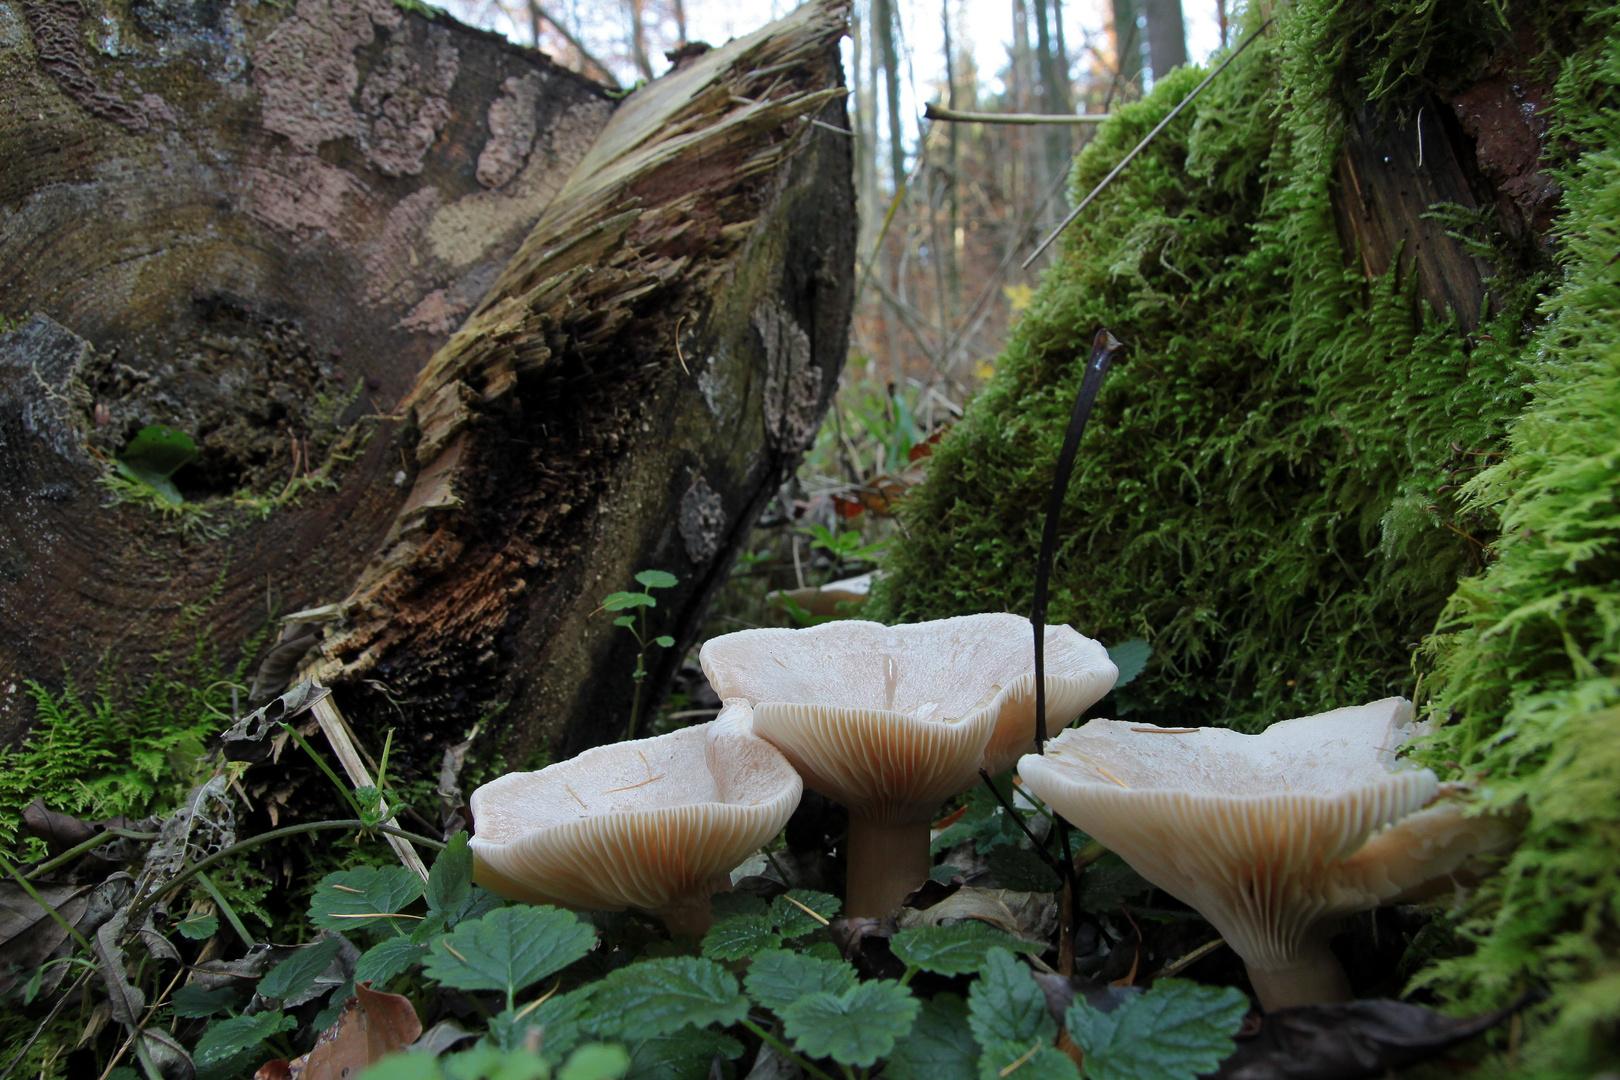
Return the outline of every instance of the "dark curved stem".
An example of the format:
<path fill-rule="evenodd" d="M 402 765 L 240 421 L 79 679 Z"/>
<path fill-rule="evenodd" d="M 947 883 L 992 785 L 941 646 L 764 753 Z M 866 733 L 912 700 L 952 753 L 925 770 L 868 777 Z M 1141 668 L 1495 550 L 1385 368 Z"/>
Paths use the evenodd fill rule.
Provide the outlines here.
<path fill-rule="evenodd" d="M 1031 621 L 1034 635 L 1036 736 L 1037 752 L 1043 753 L 1047 734 L 1044 679 L 1044 634 L 1049 598 L 1049 584 L 1054 560 L 1062 507 L 1072 473 L 1079 443 L 1104 377 L 1113 359 L 1125 347 L 1104 327 L 1095 337 L 1080 390 L 1075 401 L 1066 433 L 1056 464 L 1042 536 L 1035 577 Z"/>

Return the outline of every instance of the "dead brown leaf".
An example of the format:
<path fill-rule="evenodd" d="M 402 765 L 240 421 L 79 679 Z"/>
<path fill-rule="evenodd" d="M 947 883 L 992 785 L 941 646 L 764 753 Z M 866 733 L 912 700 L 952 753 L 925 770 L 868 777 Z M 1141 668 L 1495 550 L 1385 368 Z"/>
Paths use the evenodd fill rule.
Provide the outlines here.
<path fill-rule="evenodd" d="M 299 1080 L 349 1080 L 375 1061 L 416 1041 L 423 1034 L 421 1022 L 409 1000 L 404 996 L 370 990 L 370 983 L 359 983 L 337 1021 L 322 1033 L 311 1052 L 289 1067 Z M 277 1080 L 270 1076 L 255 1080 Z"/>

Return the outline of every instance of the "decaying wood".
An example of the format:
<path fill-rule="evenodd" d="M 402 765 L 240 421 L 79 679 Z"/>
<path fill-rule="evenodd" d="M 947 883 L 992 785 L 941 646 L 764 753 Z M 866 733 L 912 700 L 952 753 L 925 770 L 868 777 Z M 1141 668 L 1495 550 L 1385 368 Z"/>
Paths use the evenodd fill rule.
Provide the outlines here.
<path fill-rule="evenodd" d="M 393 693 L 473 721 L 463 701 L 504 702 L 515 757 L 552 735 L 571 749 L 612 737 L 628 708 L 635 644 L 597 610 L 605 593 L 627 587 L 641 568 L 667 569 L 681 580 L 653 613 L 653 632 L 675 635 L 678 647 L 655 654 L 654 685 L 668 680 L 762 507 L 808 444 L 835 388 L 850 314 L 854 224 L 848 139 L 813 122 L 844 127 L 835 45 L 844 28 L 841 11 L 812 3 L 771 27 L 699 57 L 626 99 L 470 320 L 433 358 L 401 407 L 416 419 L 419 474 L 391 532 L 345 603 L 350 625 L 326 643 L 322 681 L 361 685 L 380 677 Z"/>
<path fill-rule="evenodd" d="M 0 147 L 10 163 L 0 183 L 0 311 L 15 328 L 0 335 L 0 744 L 14 740 L 31 719 L 24 681 L 91 683 L 104 666 L 137 680 L 155 653 L 211 638 L 227 658 L 274 613 L 339 604 L 315 664 L 365 741 L 378 720 L 398 728 L 395 761 L 427 767 L 489 712 L 515 758 L 550 740 L 563 753 L 622 731 L 635 644 L 593 608 L 645 567 L 673 571 L 681 585 L 661 593 L 653 629 L 677 636 L 678 648 L 654 652 L 651 686 L 666 684 L 761 509 L 801 453 L 831 398 L 848 336 L 855 219 L 837 45 L 845 15 L 835 3 L 811 4 L 770 28 L 697 57 L 615 105 L 598 86 L 489 35 L 376 0 L 301 0 L 294 9 L 239 0 L 211 6 L 101 0 L 8 0 L 0 5 Z M 137 429 L 156 422 L 196 435 L 203 456 L 176 477 L 196 513 L 167 518 L 107 494 L 108 461 Z"/>

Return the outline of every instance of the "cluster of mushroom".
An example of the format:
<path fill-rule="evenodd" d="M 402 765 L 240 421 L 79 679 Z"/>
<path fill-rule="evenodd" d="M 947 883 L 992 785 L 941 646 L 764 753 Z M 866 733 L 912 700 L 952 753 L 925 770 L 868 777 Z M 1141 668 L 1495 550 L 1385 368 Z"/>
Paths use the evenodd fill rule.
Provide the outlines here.
<path fill-rule="evenodd" d="M 701 650 L 702 667 L 726 707 L 715 721 L 660 737 L 600 747 L 540 772 L 508 775 L 473 793 L 475 875 L 482 884 L 509 897 L 585 909 L 637 909 L 659 916 L 676 932 L 700 933 L 708 924 L 710 894 L 730 887 L 728 872 L 783 828 L 806 784 L 848 807 L 846 914 L 885 915 L 928 879 L 930 824 L 944 800 L 1017 763 L 1025 787 L 1132 865 L 1144 878 L 1204 914 L 1245 962 L 1264 1008 L 1347 1000 L 1351 990 L 1326 941 L 1343 916 L 1421 894 L 1479 855 L 1502 847 L 1511 837 L 1501 821 L 1466 815 L 1455 793 L 1427 770 L 1403 767 L 1395 752 L 1412 733 L 1410 704 L 1397 698 L 1275 724 L 1261 735 L 1095 720 L 1060 734 L 1036 754 L 1031 625 L 1023 617 L 998 613 L 898 626 L 846 620 L 804 630 L 758 629 L 713 638 Z M 1049 731 L 1063 728 L 1111 689 L 1118 673 L 1101 645 L 1061 625 L 1047 628 L 1045 690 Z"/>
<path fill-rule="evenodd" d="M 929 877 L 929 827 L 943 801 L 977 783 L 979 770 L 1001 773 L 1034 746 L 1035 722 L 1030 622 L 1020 616 L 990 613 L 893 628 L 875 622 L 841 621 L 802 630 L 758 629 L 717 637 L 702 647 L 701 664 L 725 707 L 717 720 L 667 735 L 599 747 L 539 772 L 510 774 L 476 790 L 470 800 L 477 831 L 471 843 L 479 883 L 511 898 L 589 909 L 639 909 L 659 916 L 674 930 L 696 932 L 706 925 L 709 895 L 729 887 L 728 872 L 783 828 L 806 783 L 849 808 L 846 914 L 885 915 Z M 1045 692 L 1050 725 L 1065 725 L 1110 690 L 1118 673 L 1102 646 L 1067 627 L 1047 628 Z"/>

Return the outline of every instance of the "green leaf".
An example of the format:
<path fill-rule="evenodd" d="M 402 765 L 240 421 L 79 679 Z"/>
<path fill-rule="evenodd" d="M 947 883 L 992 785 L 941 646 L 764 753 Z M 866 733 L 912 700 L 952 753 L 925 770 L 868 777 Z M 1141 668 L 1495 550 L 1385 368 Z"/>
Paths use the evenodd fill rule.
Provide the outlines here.
<path fill-rule="evenodd" d="M 955 994 L 941 993 L 924 1003 L 910 1033 L 898 1041 L 885 1066 L 885 1074 L 892 1080 L 975 1080 L 977 1074 L 973 1064 L 981 1051 L 969 1028 L 967 1003 Z"/>
<path fill-rule="evenodd" d="M 1141 895 L 1154 887 L 1115 854 L 1109 852 L 1081 874 L 1078 902 L 1083 911 L 1095 913 L 1116 910 L 1125 900 Z"/>
<path fill-rule="evenodd" d="M 462 990 L 493 990 L 506 992 L 509 1004 L 518 992 L 584 956 L 595 945 L 596 933 L 573 913 L 548 906 L 500 908 L 474 921 L 462 922 L 454 931 L 434 941 L 425 962 L 426 974 L 445 985 Z"/>
<path fill-rule="evenodd" d="M 554 995 L 536 1004 L 532 1003 L 505 1011 L 491 1020 L 489 1027 L 490 1035 L 498 1047 L 509 1050 L 524 1046 L 530 1030 L 538 1030 L 541 1034 L 540 1054 L 550 1065 L 556 1065 L 591 1032 L 589 1020 L 593 1012 L 592 987 L 586 987 L 575 991 Z"/>
<path fill-rule="evenodd" d="M 688 1027 L 672 1033 L 645 1040 L 635 1049 L 626 1080 L 707 1080 L 715 1057 L 719 1055 L 728 1060 L 734 1060 L 742 1055 L 744 1048 L 740 1042 L 722 1033 L 706 1029 Z"/>
<path fill-rule="evenodd" d="M 396 927 L 407 931 L 415 920 L 388 917 L 400 912 L 423 894 L 423 881 L 417 874 L 400 866 L 375 867 L 363 866 L 327 875 L 317 885 L 311 902 L 310 917 L 316 926 L 347 932 L 359 930 L 379 930 Z"/>
<path fill-rule="evenodd" d="M 230 986 L 207 992 L 196 985 L 185 985 L 175 991 L 172 1000 L 174 1015 L 181 1018 L 201 1018 L 220 1014 L 228 1011 L 241 1000 L 242 994 Z"/>
<path fill-rule="evenodd" d="M 193 1058 L 197 1066 L 202 1067 L 219 1062 L 241 1051 L 256 1047 L 275 1034 L 295 1028 L 298 1024 L 295 1018 L 280 1012 L 263 1012 L 249 1016 L 234 1017 L 216 1023 L 207 1029 L 198 1041 L 193 1052 Z"/>
<path fill-rule="evenodd" d="M 119 459 L 115 464 L 118 472 L 127 479 L 150 487 L 171 504 L 179 505 L 185 500 L 177 487 L 169 478 L 149 471 L 137 468 Z"/>
<path fill-rule="evenodd" d="M 980 970 L 980 977 L 971 987 L 969 999 L 969 1028 L 982 1047 L 1007 1042 L 1019 1044 L 1021 1053 L 1033 1045 L 1036 1039 L 1043 1039 L 1046 1046 L 1055 1046 L 1056 1025 L 1048 1013 L 1044 994 L 1026 966 L 1005 948 L 994 948 L 989 951 Z"/>
<path fill-rule="evenodd" d="M 745 977 L 745 986 L 750 997 L 760 1005 L 779 1014 L 802 997 L 821 992 L 840 994 L 853 988 L 857 982 L 855 971 L 848 963 L 817 958 L 778 949 L 761 952 L 755 956 Z"/>
<path fill-rule="evenodd" d="M 678 578 L 670 573 L 658 570 L 645 570 L 635 574 L 635 581 L 647 588 L 670 588 L 678 584 Z"/>
<path fill-rule="evenodd" d="M 428 950 L 428 945 L 413 942 L 410 938 L 398 936 L 384 939 L 361 955 L 355 967 L 354 978 L 355 982 L 369 982 L 379 989 L 395 976 L 420 963 Z"/>
<path fill-rule="evenodd" d="M 770 904 L 770 918 L 785 940 L 790 940 L 812 933 L 825 925 L 797 905 L 802 904 L 829 921 L 841 911 L 841 903 L 837 897 L 819 891 L 803 889 L 792 889 L 785 894 L 777 897 Z"/>
<path fill-rule="evenodd" d="M 641 607 L 657 607 L 656 600 L 647 593 L 633 593 L 620 591 L 613 593 L 603 599 L 602 608 L 609 611 L 617 611 Z"/>
<path fill-rule="evenodd" d="M 597 1014 L 606 1021 L 603 1034 L 641 1038 L 670 1033 L 689 1024 L 700 1027 L 713 1023 L 732 1025 L 747 1015 L 747 1001 L 739 991 L 734 975 L 712 961 L 689 957 L 672 957 L 642 961 L 614 971 L 598 983 L 593 995 Z"/>
<path fill-rule="evenodd" d="M 990 849 L 987 859 L 989 868 L 1002 888 L 1018 891 L 1048 893 L 1055 892 L 1062 887 L 1062 879 L 1035 852 L 1012 844 L 1003 844 Z"/>
<path fill-rule="evenodd" d="M 631 1064 L 630 1054 L 621 1046 L 616 1044 L 592 1043 L 579 1047 L 556 1073 L 556 1080 L 618 1080 L 625 1075 Z"/>
<path fill-rule="evenodd" d="M 634 616 L 620 616 L 613 620 L 613 625 L 627 628 L 634 627 L 636 621 Z"/>
<path fill-rule="evenodd" d="M 335 936 L 300 948 L 275 966 L 258 984 L 257 992 L 266 998 L 285 999 L 297 996 L 310 989 L 320 975 L 330 967 L 342 944 L 341 939 Z"/>
<path fill-rule="evenodd" d="M 315 1032 L 323 1032 L 340 1018 L 349 999 L 355 996 L 354 980 L 350 979 L 330 993 L 326 1006 L 317 1013 L 310 1025 Z"/>
<path fill-rule="evenodd" d="M 704 957 L 716 960 L 736 960 L 745 958 L 765 949 L 774 949 L 781 944 L 781 937 L 773 931 L 769 917 L 764 915 L 741 915 L 715 922 L 703 939 L 701 952 Z"/>
<path fill-rule="evenodd" d="M 876 980 L 860 984 L 840 994 L 821 992 L 802 997 L 780 1012 L 786 1034 L 800 1051 L 813 1058 L 829 1057 L 843 1065 L 868 1066 L 892 1052 L 897 1040 L 909 1032 L 921 1006 L 905 987 L 893 980 Z"/>
<path fill-rule="evenodd" d="M 1207 987 L 1187 980 L 1170 979 L 1157 981 L 1151 990 L 1120 1003 L 1113 1011 L 1104 1014 L 1077 996 L 1065 1016 L 1065 1027 L 1085 1054 L 1086 1075 L 1095 1080 L 1187 1080 L 1212 1071 L 1235 1049 L 1233 1038 L 1249 1008 L 1248 997 L 1234 988 Z"/>
<path fill-rule="evenodd" d="M 770 909 L 764 900 L 750 893 L 741 890 L 714 894 L 711 898 L 710 905 L 713 919 L 717 921 L 737 915 L 765 915 Z"/>
<path fill-rule="evenodd" d="M 544 1080 L 550 1075 L 550 1067 L 539 1055 L 521 1047 L 504 1052 L 486 1045 L 480 1045 L 471 1050 L 441 1058 L 444 1071 L 452 1080 Z"/>
<path fill-rule="evenodd" d="M 471 895 L 473 862 L 468 833 L 462 830 L 451 837 L 431 868 L 426 889 L 426 897 L 430 910 L 447 915 L 447 926 L 453 928 Z"/>
<path fill-rule="evenodd" d="M 118 459 L 136 471 L 167 478 L 199 456 L 195 441 L 187 434 L 179 430 L 161 425 L 149 425 L 141 430 L 126 446 Z"/>
<path fill-rule="evenodd" d="M 192 915 L 176 925 L 176 929 L 183 937 L 193 940 L 201 940 L 210 937 L 217 932 L 219 925 L 219 917 L 212 915 Z"/>
<path fill-rule="evenodd" d="M 891 939 L 891 948 L 895 956 L 907 965 L 942 974 L 952 975 L 965 974 L 979 970 L 986 962 L 992 950 L 1014 950 L 1028 953 L 1043 951 L 1039 943 L 1022 941 L 981 922 L 973 920 L 953 925 L 910 928 L 896 932 Z"/>
<path fill-rule="evenodd" d="M 986 1048 L 979 1058 L 977 1075 L 979 1080 L 1080 1080 L 1080 1071 L 1067 1055 L 1051 1046 L 1043 1039 L 1036 1039 L 1027 1044 L 1008 1041 L 1000 1041 Z"/>
<path fill-rule="evenodd" d="M 386 1056 L 364 1069 L 355 1080 L 438 1080 L 442 1075 L 439 1059 L 424 1053 L 399 1052 Z"/>
<path fill-rule="evenodd" d="M 672 636 L 666 635 L 660 635 L 654 639 L 654 643 L 665 648 L 669 648 L 675 646 L 675 640 Z"/>
<path fill-rule="evenodd" d="M 1152 653 L 1151 645 L 1146 641 L 1139 638 L 1106 648 L 1110 659 L 1115 664 L 1119 673 L 1114 685 L 1115 689 L 1125 686 L 1136 679 L 1144 669 Z"/>

